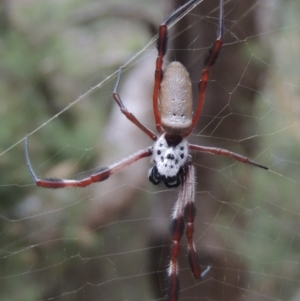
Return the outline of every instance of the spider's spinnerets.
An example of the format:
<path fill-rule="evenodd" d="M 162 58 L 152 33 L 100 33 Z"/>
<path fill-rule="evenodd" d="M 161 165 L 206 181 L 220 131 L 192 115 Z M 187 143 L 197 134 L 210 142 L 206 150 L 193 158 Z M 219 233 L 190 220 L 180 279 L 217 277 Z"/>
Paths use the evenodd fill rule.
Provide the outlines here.
<path fill-rule="evenodd" d="M 154 184 L 159 184 L 162 180 L 167 187 L 176 187 L 180 185 L 180 175 L 182 168 L 186 162 L 189 156 L 188 151 L 188 143 L 186 139 L 180 139 L 180 141 L 176 143 L 167 140 L 165 133 L 155 142 L 153 150 L 152 161 L 154 165 L 149 171 L 149 180 Z"/>

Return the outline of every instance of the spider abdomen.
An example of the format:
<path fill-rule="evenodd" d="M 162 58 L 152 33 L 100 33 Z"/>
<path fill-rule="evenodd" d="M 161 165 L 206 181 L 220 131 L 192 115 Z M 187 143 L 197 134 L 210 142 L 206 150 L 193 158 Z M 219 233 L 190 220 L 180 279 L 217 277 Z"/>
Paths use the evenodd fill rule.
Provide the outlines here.
<path fill-rule="evenodd" d="M 192 124 L 192 115 L 193 111 L 192 98 L 192 86 L 189 74 L 185 67 L 180 62 L 172 62 L 165 69 L 160 89 L 160 105 L 161 125 L 165 132 L 174 135 L 183 135 L 189 130 Z"/>

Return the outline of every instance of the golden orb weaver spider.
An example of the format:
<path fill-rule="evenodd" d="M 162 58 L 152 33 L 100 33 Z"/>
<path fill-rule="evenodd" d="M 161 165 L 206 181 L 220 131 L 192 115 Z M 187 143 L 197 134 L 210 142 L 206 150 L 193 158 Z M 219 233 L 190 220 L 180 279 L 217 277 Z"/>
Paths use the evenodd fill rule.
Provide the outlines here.
<path fill-rule="evenodd" d="M 193 239 L 195 210 L 194 200 L 195 194 L 195 173 L 190 152 L 193 151 L 231 157 L 237 161 L 259 167 L 267 170 L 268 168 L 259 164 L 243 156 L 225 149 L 197 145 L 188 143 L 187 138 L 197 123 L 202 111 L 209 74 L 210 69 L 216 60 L 223 44 L 223 36 L 224 0 L 220 0 L 220 6 L 219 21 L 217 37 L 210 49 L 205 60 L 199 84 L 199 91 L 198 102 L 195 114 L 193 112 L 191 82 L 188 72 L 180 62 L 172 62 L 162 71 L 163 59 L 167 50 L 168 25 L 182 12 L 200 0 L 191 0 L 172 13 L 163 21 L 159 27 L 157 46 L 158 55 L 156 61 L 155 77 L 153 93 L 153 109 L 156 126 L 159 136 L 147 128 L 130 112 L 125 107 L 117 91 L 121 76 L 122 68 L 119 69 L 118 77 L 113 92 L 113 97 L 123 114 L 134 124 L 154 141 L 153 145 L 146 149 L 139 151 L 128 157 L 108 167 L 100 169 L 91 175 L 80 180 L 49 178 L 43 179 L 37 177 L 30 162 L 28 150 L 28 136 L 25 140 L 25 148 L 26 162 L 32 178 L 38 186 L 47 188 L 84 187 L 94 183 L 104 181 L 117 172 L 140 159 L 152 156 L 153 165 L 148 174 L 149 180 L 156 185 L 162 182 L 169 188 L 179 187 L 179 194 L 173 211 L 171 224 L 172 246 L 170 264 L 168 270 L 169 284 L 167 301 L 178 301 L 179 282 L 178 277 L 178 259 L 180 242 L 185 227 L 188 246 L 188 251 L 191 270 L 195 278 L 201 278 L 209 271 L 209 267 L 202 272 L 198 263 Z"/>

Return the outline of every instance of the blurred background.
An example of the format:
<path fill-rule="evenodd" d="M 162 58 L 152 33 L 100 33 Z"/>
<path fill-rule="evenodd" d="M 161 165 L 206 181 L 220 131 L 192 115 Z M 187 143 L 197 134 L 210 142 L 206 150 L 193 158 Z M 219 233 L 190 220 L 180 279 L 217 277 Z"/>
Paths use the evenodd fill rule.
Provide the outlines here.
<path fill-rule="evenodd" d="M 186 2 L 181 0 L 80 1 L 76 0 L 1 0 L 0 5 L 0 167 L 0 301 L 13 300 L 163 300 L 167 285 L 166 270 L 169 260 L 171 241 L 169 230 L 170 215 L 179 191 L 153 185 L 146 179 L 150 164 L 148 159 L 141 160 L 105 181 L 86 188 L 50 190 L 35 187 L 25 164 L 23 140 L 29 134 L 29 153 L 37 175 L 43 177 L 80 178 L 126 157 L 138 150 L 148 147 L 153 142 L 123 116 L 111 97 L 118 68 L 124 66 L 119 92 L 124 103 L 143 124 L 155 131 L 152 109 L 152 92 L 156 53 L 155 47 L 156 31 L 161 21 L 174 9 Z M 257 0 L 229 0 L 225 2 L 224 47 L 211 72 L 202 117 L 189 139 L 192 143 L 225 148 L 249 157 L 261 164 L 269 167 L 269 171 L 247 166 L 225 157 L 193 154 L 193 162 L 197 169 L 195 241 L 201 267 L 213 266 L 204 280 L 194 280 L 188 264 L 186 238 L 181 240 L 179 300 L 300 300 L 300 240 L 299 121 L 300 68 L 298 59 L 300 46 L 299 23 L 300 0 Z M 191 75 L 196 106 L 199 80 L 205 56 L 217 33 L 219 0 L 204 0 L 170 29 L 169 50 L 165 62 L 176 60 L 184 63 Z"/>

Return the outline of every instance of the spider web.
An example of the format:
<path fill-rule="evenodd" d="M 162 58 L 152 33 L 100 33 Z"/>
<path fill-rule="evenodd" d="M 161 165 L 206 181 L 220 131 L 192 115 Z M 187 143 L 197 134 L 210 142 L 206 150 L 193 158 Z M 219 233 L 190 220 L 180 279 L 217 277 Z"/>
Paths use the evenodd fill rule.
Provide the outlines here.
<path fill-rule="evenodd" d="M 171 242 L 168 228 L 170 215 L 178 191 L 151 185 L 147 179 L 149 160 L 142 160 L 104 182 L 82 189 L 47 190 L 34 186 L 26 167 L 22 142 L 29 132 L 29 151 L 33 166 L 38 175 L 67 178 L 81 177 L 150 145 L 151 141 L 125 118 L 113 102 L 111 93 L 119 66 L 124 66 L 119 92 L 126 106 L 148 127 L 154 130 L 151 102 L 155 56 L 155 39 L 151 24 L 159 24 L 172 5 L 158 1 L 126 1 L 126 5 L 120 3 L 65 1 L 14 1 L 3 7 L 1 62 L 1 161 L 0 300 L 162 300 L 167 286 L 166 272 Z M 298 126 L 299 104 L 299 6 L 296 2 L 230 0 L 225 3 L 225 29 L 224 46 L 218 60 L 212 69 L 202 117 L 190 138 L 191 143 L 222 147 L 239 153 L 269 167 L 269 171 L 253 168 L 224 157 L 197 154 L 192 158 L 197 170 L 195 239 L 201 267 L 212 266 L 211 270 L 201 282 L 193 279 L 188 263 L 185 238 L 181 240 L 179 300 L 300 300 L 299 173 L 299 131 Z M 175 59 L 183 61 L 191 73 L 195 96 L 204 58 L 217 32 L 218 1 L 204 0 L 172 28 L 169 39 L 170 49 L 166 62 Z"/>

